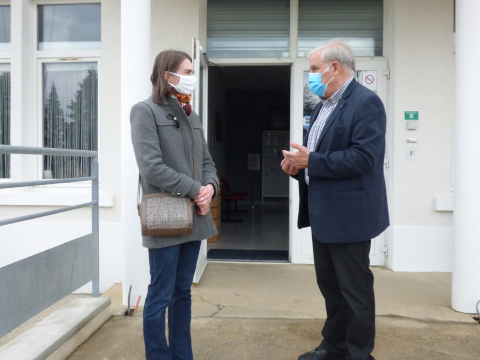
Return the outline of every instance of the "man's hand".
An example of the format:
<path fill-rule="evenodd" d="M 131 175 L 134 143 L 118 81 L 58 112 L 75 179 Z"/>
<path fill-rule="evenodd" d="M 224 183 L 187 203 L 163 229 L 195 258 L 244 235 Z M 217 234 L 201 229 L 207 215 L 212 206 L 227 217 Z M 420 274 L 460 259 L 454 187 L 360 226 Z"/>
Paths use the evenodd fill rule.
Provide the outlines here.
<path fill-rule="evenodd" d="M 296 167 L 291 164 L 289 160 L 285 159 L 283 159 L 281 163 L 282 170 L 289 175 L 297 175 L 299 171 Z"/>
<path fill-rule="evenodd" d="M 298 152 L 292 152 L 283 150 L 283 154 L 285 158 L 281 165 L 283 170 L 283 162 L 288 161 L 288 166 L 292 166 L 297 170 L 297 174 L 299 169 L 303 169 L 308 168 L 308 163 L 309 155 L 311 151 L 305 147 L 298 144 L 291 142 L 291 147 L 298 150 Z"/>
<path fill-rule="evenodd" d="M 195 198 L 194 201 L 200 208 L 205 207 L 209 207 L 210 204 L 215 191 L 213 185 L 209 184 L 206 186 L 201 186 L 199 193 Z"/>

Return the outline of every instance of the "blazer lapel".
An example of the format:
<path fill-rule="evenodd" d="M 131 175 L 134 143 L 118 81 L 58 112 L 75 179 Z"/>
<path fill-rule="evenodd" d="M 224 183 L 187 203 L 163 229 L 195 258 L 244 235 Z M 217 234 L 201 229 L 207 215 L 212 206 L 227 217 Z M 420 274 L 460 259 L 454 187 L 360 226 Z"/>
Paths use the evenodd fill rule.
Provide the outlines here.
<path fill-rule="evenodd" d="M 346 101 L 349 96 L 351 92 L 358 84 L 358 82 L 354 79 L 353 79 L 345 91 L 331 115 L 329 117 L 321 133 L 315 149 L 315 151 L 318 151 L 319 147 L 329 128 L 332 125 L 340 111 L 342 110 L 346 103 Z"/>

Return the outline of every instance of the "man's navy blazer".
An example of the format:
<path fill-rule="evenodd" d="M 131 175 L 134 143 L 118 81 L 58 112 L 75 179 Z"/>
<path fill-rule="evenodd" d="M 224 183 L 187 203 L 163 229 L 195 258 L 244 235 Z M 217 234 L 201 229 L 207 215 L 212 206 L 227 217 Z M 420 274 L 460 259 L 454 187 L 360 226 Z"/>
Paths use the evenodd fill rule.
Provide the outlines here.
<path fill-rule="evenodd" d="M 300 170 L 298 175 L 293 177 L 299 181 L 300 203 L 298 222 L 298 228 L 311 226 L 313 237 L 320 242 L 329 243 L 349 243 L 369 240 L 379 235 L 389 226 L 389 220 L 385 182 L 383 169 L 384 165 L 386 122 L 385 110 L 382 102 L 376 94 L 363 86 L 353 79 L 345 91 L 323 128 L 315 150 L 310 153 L 308 165 L 309 185 L 305 183 L 305 170 Z M 312 112 L 310 128 L 305 137 L 303 145 L 306 146 L 310 130 L 322 106 L 320 102 Z"/>

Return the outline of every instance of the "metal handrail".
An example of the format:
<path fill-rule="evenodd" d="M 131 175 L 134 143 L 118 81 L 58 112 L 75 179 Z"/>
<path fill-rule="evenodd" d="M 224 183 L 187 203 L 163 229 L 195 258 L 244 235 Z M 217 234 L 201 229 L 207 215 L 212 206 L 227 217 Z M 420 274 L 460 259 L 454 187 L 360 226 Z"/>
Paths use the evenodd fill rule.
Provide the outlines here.
<path fill-rule="evenodd" d="M 81 178 L 73 178 L 57 179 L 53 179 L 33 181 L 24 182 L 8 183 L 0 184 L 0 189 L 14 188 L 31 186 L 46 185 L 54 184 L 67 183 L 79 182 L 96 180 L 96 177 L 83 177 Z"/>
<path fill-rule="evenodd" d="M 99 234 L 99 180 L 98 151 L 49 148 L 28 147 L 7 145 L 0 145 L 0 154 L 46 155 L 61 156 L 70 156 L 89 157 L 93 158 L 91 166 L 91 177 L 59 179 L 53 179 L 22 182 L 16 182 L 0 184 L 0 189 L 15 188 L 21 187 L 54 184 L 68 183 L 86 181 L 92 181 L 92 201 L 90 202 L 34 214 L 22 216 L 0 221 L 0 226 L 11 224 L 51 215 L 65 212 L 85 207 L 92 206 L 92 234 Z M 92 297 L 99 297 L 99 273 L 92 281 Z M 97 264 L 99 264 L 99 260 L 97 256 Z"/>
<path fill-rule="evenodd" d="M 98 151 L 80 150 L 67 149 L 49 148 L 27 147 L 20 146 L 4 145 L 0 145 L 0 154 L 14 154 L 37 155 L 43 155 L 66 156 L 93 157 L 98 157 Z"/>
<path fill-rule="evenodd" d="M 29 215 L 27 215 L 0 221 L 0 226 L 12 224 L 33 219 L 39 218 L 47 216 L 61 213 L 82 208 L 92 206 L 97 204 L 96 200 L 91 202 L 76 205 L 62 208 Z"/>

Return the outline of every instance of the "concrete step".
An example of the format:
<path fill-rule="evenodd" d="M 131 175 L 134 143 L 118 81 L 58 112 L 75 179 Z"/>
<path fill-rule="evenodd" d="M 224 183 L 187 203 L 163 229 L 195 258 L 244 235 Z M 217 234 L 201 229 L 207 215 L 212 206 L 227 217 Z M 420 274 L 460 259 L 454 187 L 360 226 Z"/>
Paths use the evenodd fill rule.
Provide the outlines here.
<path fill-rule="evenodd" d="M 64 360 L 80 345 L 111 317 L 112 313 L 111 298 L 82 298 L 73 300 L 37 324 L 33 327 L 4 346 L 0 350 L 0 360 Z"/>

